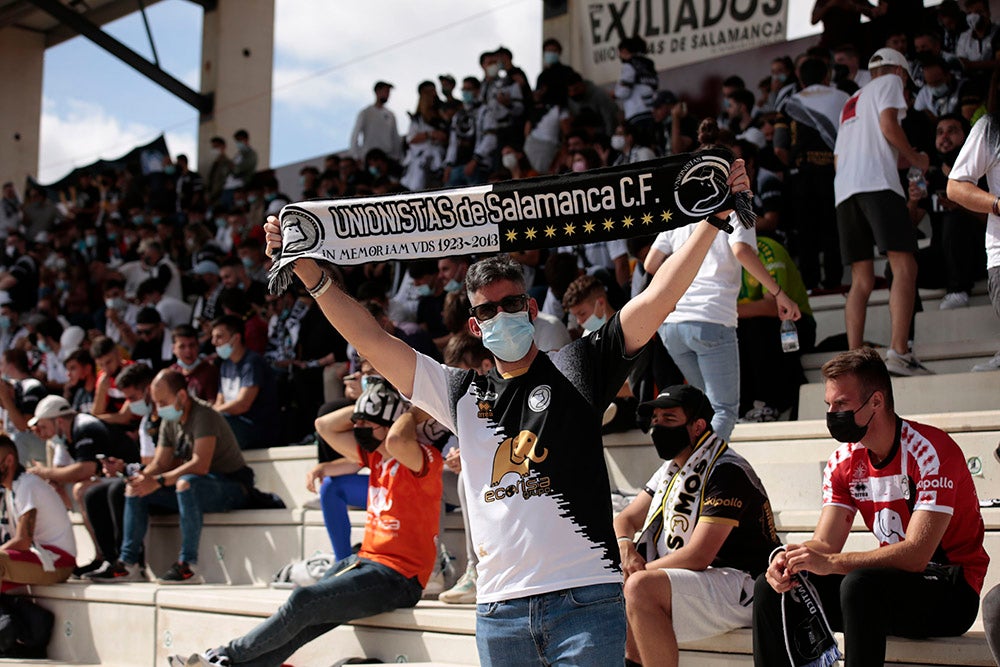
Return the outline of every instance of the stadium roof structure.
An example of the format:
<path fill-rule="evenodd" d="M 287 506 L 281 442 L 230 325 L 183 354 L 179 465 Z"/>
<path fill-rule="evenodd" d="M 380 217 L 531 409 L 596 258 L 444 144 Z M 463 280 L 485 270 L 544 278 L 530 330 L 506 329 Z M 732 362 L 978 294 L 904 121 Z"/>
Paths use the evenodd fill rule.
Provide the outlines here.
<path fill-rule="evenodd" d="M 161 68 L 144 9 L 160 0 L 0 0 L 0 28 L 12 27 L 44 34 L 46 47 L 50 47 L 79 35 L 87 38 L 154 82 L 203 113 L 211 113 L 213 106 L 213 95 L 196 92 Z M 102 30 L 101 26 L 137 11 L 141 13 L 153 56 L 152 62 Z M 208 11 L 215 9 L 218 0 L 188 0 Z"/>

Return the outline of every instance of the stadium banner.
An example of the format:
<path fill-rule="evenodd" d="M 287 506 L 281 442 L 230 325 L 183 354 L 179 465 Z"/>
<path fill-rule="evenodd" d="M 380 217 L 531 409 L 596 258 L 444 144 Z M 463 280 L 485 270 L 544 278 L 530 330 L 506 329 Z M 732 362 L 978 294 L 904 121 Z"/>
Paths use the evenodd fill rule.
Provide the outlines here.
<path fill-rule="evenodd" d="M 279 214 L 283 246 L 271 269 L 269 284 L 274 293 L 286 289 L 292 279 L 292 262 L 303 256 L 343 265 L 355 265 L 369 262 L 484 254 L 574 245 L 651 234 L 702 220 L 716 211 L 736 209 L 741 223 L 750 227 L 754 217 L 745 196 L 731 197 L 727 181 L 734 154 L 725 149 L 711 149 L 692 154 L 682 154 L 628 165 L 484 185 L 380 196 L 312 200 L 286 205 Z"/>
<path fill-rule="evenodd" d="M 618 56 L 618 45 L 623 39 L 633 36 L 643 37 L 647 44 L 649 57 L 660 71 L 785 41 L 789 0 L 627 0 L 589 1 L 575 0 L 570 3 L 573 25 L 577 25 L 581 54 L 573 60 L 584 77 L 602 85 L 618 80 L 621 66 Z"/>

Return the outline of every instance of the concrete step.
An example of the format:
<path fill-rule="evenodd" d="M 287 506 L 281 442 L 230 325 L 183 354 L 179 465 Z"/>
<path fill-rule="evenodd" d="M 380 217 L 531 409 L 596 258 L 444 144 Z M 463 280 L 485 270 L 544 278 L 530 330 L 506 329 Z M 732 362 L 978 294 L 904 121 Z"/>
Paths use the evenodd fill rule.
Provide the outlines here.
<path fill-rule="evenodd" d="M 1000 340 L 992 338 L 973 340 L 951 340 L 946 342 L 934 343 L 923 341 L 915 341 L 913 349 L 918 358 L 925 364 L 946 360 L 959 360 L 970 365 L 972 360 L 992 357 L 1000 347 Z M 819 370 L 823 364 L 836 356 L 839 352 L 814 352 L 801 355 L 804 370 Z M 878 348 L 884 359 L 886 349 Z"/>
<path fill-rule="evenodd" d="M 893 390 L 897 413 L 904 415 L 953 411 L 958 412 L 996 409 L 1000 404 L 1000 373 L 993 372 L 975 373 L 964 372 L 897 378 L 893 378 Z M 801 385 L 799 395 L 799 418 L 804 419 L 823 419 L 827 408 L 824 401 L 825 385 L 817 382 Z"/>

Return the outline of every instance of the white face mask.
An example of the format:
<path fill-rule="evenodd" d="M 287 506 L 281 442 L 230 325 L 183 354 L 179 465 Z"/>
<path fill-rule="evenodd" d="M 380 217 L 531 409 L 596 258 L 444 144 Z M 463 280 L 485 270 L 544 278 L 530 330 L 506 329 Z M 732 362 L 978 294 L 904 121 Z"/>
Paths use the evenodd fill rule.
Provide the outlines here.
<path fill-rule="evenodd" d="M 494 78 L 498 75 L 500 68 L 498 64 L 493 64 L 486 67 L 486 73 L 489 78 Z"/>
<path fill-rule="evenodd" d="M 502 155 L 502 163 L 503 167 L 511 171 L 513 171 L 518 165 L 518 160 L 517 156 L 513 153 L 507 153 Z"/>
<path fill-rule="evenodd" d="M 613 135 L 610 139 L 610 144 L 612 148 L 618 151 L 624 150 L 625 146 L 625 137 L 622 135 Z"/>

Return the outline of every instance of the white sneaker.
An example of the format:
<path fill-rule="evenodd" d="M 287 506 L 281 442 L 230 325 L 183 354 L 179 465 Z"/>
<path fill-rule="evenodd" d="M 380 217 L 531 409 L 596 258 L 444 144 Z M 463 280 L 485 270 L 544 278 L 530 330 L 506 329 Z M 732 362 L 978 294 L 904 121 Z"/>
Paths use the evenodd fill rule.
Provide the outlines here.
<path fill-rule="evenodd" d="M 761 401 L 755 400 L 752 407 L 742 418 L 738 419 L 738 423 L 761 423 L 777 421 L 780 416 L 780 412 L 774 408 L 767 406 L 765 402 Z"/>
<path fill-rule="evenodd" d="M 438 544 L 438 553 L 434 569 L 424 589 L 423 596 L 426 598 L 435 598 L 444 591 L 450 581 L 454 581 L 455 577 L 454 558 L 448 551 L 446 546 L 439 539 Z"/>
<path fill-rule="evenodd" d="M 890 375 L 899 376 L 908 376 L 929 375 L 934 373 L 926 368 L 915 356 L 912 352 L 902 355 L 890 348 L 887 353 L 886 360 L 886 366 Z"/>
<path fill-rule="evenodd" d="M 439 596 L 445 590 L 444 573 L 436 567 L 423 590 L 422 598 L 427 599 L 432 599 Z"/>
<path fill-rule="evenodd" d="M 168 665 L 171 667 L 227 667 L 231 664 L 228 657 L 219 654 L 216 649 L 209 649 L 203 653 L 190 655 L 186 657 L 181 655 L 168 656 Z"/>
<path fill-rule="evenodd" d="M 939 306 L 940 310 L 946 310 L 960 308 L 969 306 L 969 294 L 966 292 L 950 292 L 944 296 Z"/>
<path fill-rule="evenodd" d="M 997 352 L 990 360 L 974 365 L 971 370 L 974 372 L 983 372 L 1000 370 L 1000 352 Z"/>
<path fill-rule="evenodd" d="M 439 601 L 450 604 L 470 604 L 475 603 L 477 591 L 477 571 L 474 565 L 469 564 L 466 571 L 458 581 L 454 587 L 447 591 L 441 593 L 438 597 Z"/>

